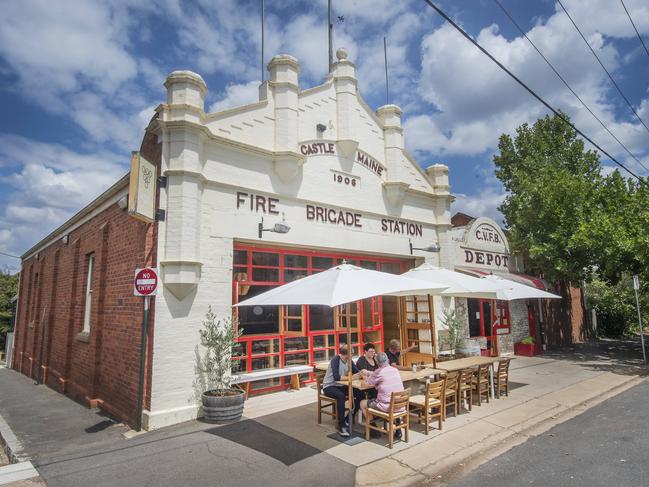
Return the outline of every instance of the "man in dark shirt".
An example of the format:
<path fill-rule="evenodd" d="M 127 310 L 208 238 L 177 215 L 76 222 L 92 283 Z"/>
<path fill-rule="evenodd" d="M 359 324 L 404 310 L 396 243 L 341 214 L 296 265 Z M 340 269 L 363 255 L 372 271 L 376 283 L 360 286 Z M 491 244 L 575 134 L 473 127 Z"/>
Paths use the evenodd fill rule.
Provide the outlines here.
<path fill-rule="evenodd" d="M 407 367 L 402 367 L 400 364 L 401 346 L 399 340 L 394 339 L 390 340 L 388 348 L 385 353 L 387 354 L 390 365 L 399 369 L 407 370 Z M 414 350 L 417 346 L 411 346 L 402 351 L 405 353 Z"/>
<path fill-rule="evenodd" d="M 348 352 L 348 346 L 342 343 L 339 348 L 339 354 L 332 358 L 329 365 L 322 384 L 324 394 L 336 400 L 339 432 L 341 436 L 349 437 L 348 420 L 345 416 L 345 403 L 348 396 L 348 386 L 336 383 L 347 376 L 351 366 L 352 375 L 352 380 L 364 377 L 369 374 L 366 370 L 359 371 Z M 356 413 L 360 408 L 360 402 L 363 398 L 363 394 L 359 389 L 353 388 L 354 403 L 352 415 Z"/>

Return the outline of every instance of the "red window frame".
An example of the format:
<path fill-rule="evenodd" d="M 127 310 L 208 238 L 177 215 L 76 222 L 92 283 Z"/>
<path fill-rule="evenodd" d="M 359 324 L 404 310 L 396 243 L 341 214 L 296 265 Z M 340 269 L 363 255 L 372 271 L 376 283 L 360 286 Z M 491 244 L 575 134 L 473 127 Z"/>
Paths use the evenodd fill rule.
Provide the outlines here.
<path fill-rule="evenodd" d="M 233 303 L 238 303 L 238 289 L 242 286 L 278 286 L 286 283 L 285 270 L 293 270 L 306 271 L 307 275 L 328 269 L 328 267 L 313 267 L 313 257 L 331 258 L 331 266 L 339 264 L 344 260 L 357 266 L 362 261 L 375 263 L 377 269 L 381 270 L 382 264 L 397 265 L 401 273 L 407 271 L 413 264 L 408 260 L 352 254 L 303 250 L 242 243 L 234 243 L 233 251 L 247 251 L 246 264 L 233 264 L 232 286 Z M 346 329 L 336 325 L 336 312 L 332 313 L 334 318 L 333 328 L 329 330 L 311 330 L 309 306 L 304 306 L 304 334 L 283 333 L 281 323 L 278 323 L 278 333 L 255 335 L 244 335 L 238 340 L 246 343 L 246 356 L 232 357 L 233 361 L 244 361 L 246 373 L 252 371 L 252 359 L 264 356 L 252 353 L 252 341 L 278 339 L 280 344 L 280 366 L 285 366 L 287 356 L 308 353 L 309 364 L 314 364 L 314 356 L 317 351 L 327 350 L 337 352 L 339 348 L 341 335 L 346 335 Z M 381 297 L 370 298 L 370 316 L 365 316 L 363 301 L 357 301 L 358 329 L 352 332 L 356 337 L 351 344 L 355 352 L 360 354 L 365 343 L 364 334 L 378 331 L 378 339 L 371 340 L 379 349 L 383 349 L 384 341 L 383 305 Z M 253 252 L 278 254 L 278 266 L 253 264 Z M 278 281 L 254 281 L 253 276 L 253 269 L 278 269 Z M 307 339 L 308 349 L 285 351 L 284 340 L 303 336 Z M 307 256 L 307 267 L 285 266 L 285 255 Z M 251 386 L 251 394 L 282 389 L 288 385 L 289 378 L 280 378 L 279 385 L 254 389 L 254 382 Z M 335 345 L 326 347 L 314 347 L 313 338 L 322 335 L 333 335 Z M 235 318 L 238 318 L 238 309 L 234 308 Z M 305 380 L 313 380 L 312 373 Z"/>
<path fill-rule="evenodd" d="M 496 309 L 498 312 L 498 316 L 500 324 L 498 328 L 509 328 L 511 331 L 511 318 L 509 306 L 509 301 L 472 298 L 478 300 L 478 308 L 480 311 L 480 335 L 473 335 L 469 338 L 487 337 L 489 338 L 496 334 L 493 329 L 493 325 L 497 316 L 496 315 Z M 483 302 L 491 302 L 491 315 L 489 318 L 492 324 L 492 335 L 485 335 L 485 317 L 483 311 Z"/>

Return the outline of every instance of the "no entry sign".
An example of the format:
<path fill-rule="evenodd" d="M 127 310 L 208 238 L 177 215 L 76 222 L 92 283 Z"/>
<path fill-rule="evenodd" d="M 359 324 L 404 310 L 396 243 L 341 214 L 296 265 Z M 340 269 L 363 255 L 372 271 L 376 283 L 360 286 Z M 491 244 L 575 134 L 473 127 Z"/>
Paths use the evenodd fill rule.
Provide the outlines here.
<path fill-rule="evenodd" d="M 134 283 L 134 296 L 148 296 L 157 294 L 158 280 L 157 268 L 143 268 L 141 269 L 136 269 Z"/>

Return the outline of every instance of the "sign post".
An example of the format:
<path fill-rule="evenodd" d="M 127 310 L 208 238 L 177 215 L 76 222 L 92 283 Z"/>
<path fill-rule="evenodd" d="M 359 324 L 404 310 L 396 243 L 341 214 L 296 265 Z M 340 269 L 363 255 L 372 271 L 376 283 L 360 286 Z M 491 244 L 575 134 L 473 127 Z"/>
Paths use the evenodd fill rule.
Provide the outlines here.
<path fill-rule="evenodd" d="M 145 365 L 146 348 L 148 331 L 149 296 L 156 294 L 159 280 L 158 277 L 157 268 L 144 268 L 140 269 L 136 269 L 134 281 L 134 296 L 144 296 L 144 307 L 142 327 L 141 352 L 140 361 L 140 373 L 138 389 L 138 397 L 136 421 L 136 431 L 141 431 L 144 393 Z"/>
<path fill-rule="evenodd" d="M 633 285 L 635 294 L 637 311 L 640 329 L 641 342 L 644 362 L 646 364 L 647 362 L 644 339 L 643 326 L 640 307 L 639 300 L 638 292 L 640 288 L 640 284 L 638 275 L 633 275 Z"/>

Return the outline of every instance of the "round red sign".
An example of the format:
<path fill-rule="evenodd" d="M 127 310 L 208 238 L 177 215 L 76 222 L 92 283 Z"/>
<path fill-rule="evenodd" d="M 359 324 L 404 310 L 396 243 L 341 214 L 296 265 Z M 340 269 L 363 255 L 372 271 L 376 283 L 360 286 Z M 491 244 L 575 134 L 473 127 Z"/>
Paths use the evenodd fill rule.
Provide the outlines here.
<path fill-rule="evenodd" d="M 158 278 L 156 270 L 152 268 L 145 268 L 136 270 L 134 285 L 134 291 L 135 295 L 144 296 L 155 294 L 158 284 Z"/>

